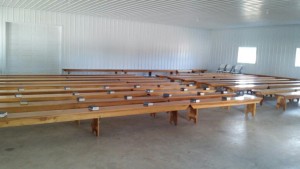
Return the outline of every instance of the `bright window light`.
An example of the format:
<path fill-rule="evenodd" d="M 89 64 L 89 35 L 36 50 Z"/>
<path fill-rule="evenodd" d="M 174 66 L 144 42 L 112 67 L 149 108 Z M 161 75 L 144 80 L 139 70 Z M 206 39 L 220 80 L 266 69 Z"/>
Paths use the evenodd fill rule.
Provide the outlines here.
<path fill-rule="evenodd" d="M 296 56 L 295 63 L 295 67 L 300 67 L 300 48 L 297 48 L 296 51 Z"/>
<path fill-rule="evenodd" d="M 238 52 L 238 61 L 236 62 L 240 63 L 244 63 L 255 64 L 256 62 L 256 54 L 257 48 L 255 47 L 239 47 Z"/>

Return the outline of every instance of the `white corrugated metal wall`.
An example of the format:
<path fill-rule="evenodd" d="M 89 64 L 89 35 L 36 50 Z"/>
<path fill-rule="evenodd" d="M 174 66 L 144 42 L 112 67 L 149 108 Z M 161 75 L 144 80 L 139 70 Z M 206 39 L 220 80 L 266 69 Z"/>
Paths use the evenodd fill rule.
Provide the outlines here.
<path fill-rule="evenodd" d="M 218 30 L 212 31 L 212 38 L 211 42 L 212 46 L 210 64 L 208 64 L 208 70 L 216 70 L 219 64 L 224 63 L 236 64 L 237 61 L 238 47 L 241 46 L 257 47 L 257 59 L 256 64 L 244 64 L 244 72 L 247 73 L 263 74 L 290 77 L 300 78 L 300 68 L 295 66 L 295 58 L 296 48 L 300 48 L 300 25 L 293 25 L 289 26 L 274 26 L 270 27 L 248 28 L 234 29 L 222 30 Z"/>
<path fill-rule="evenodd" d="M 137 69 L 176 69 L 207 68 L 212 71 L 216 69 L 220 63 L 226 63 L 235 64 L 237 60 L 238 46 L 257 46 L 258 50 L 256 65 L 245 64 L 244 72 L 249 73 L 265 74 L 300 78 L 300 68 L 295 68 L 294 65 L 296 48 L 300 46 L 300 25 L 288 26 L 281 26 L 219 30 L 207 31 L 209 30 L 194 29 L 165 25 L 120 20 L 97 17 L 58 13 L 21 9 L 3 8 L 0 8 L 0 58 L 2 62 L 0 71 L 5 74 L 5 22 L 58 25 L 63 27 L 62 48 L 61 68 L 121 68 L 128 69 L 132 68 Z"/>
<path fill-rule="evenodd" d="M 11 22 L 37 24 L 45 24 L 62 26 L 63 31 L 62 36 L 62 57 L 61 64 L 62 68 L 110 68 L 139 69 L 177 69 L 206 68 L 208 62 L 210 50 L 210 31 L 165 25 L 120 20 L 97 17 L 58 13 L 23 9 L 9 8 L 4 7 L 0 9 L 0 30 L 1 40 L 0 49 L 1 67 L 2 73 L 5 73 L 5 22 Z"/>

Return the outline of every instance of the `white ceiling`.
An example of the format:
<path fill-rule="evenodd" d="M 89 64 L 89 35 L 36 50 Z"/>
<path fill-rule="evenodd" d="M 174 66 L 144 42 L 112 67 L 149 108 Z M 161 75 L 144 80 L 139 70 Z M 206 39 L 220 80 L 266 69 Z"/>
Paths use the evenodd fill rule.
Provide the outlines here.
<path fill-rule="evenodd" d="M 0 0 L 0 6 L 16 8 L 21 8 L 68 13 L 106 17 L 120 19 L 167 24 L 189 27 L 213 29 L 230 28 L 242 27 L 263 26 L 275 25 L 300 24 L 300 0 Z"/>

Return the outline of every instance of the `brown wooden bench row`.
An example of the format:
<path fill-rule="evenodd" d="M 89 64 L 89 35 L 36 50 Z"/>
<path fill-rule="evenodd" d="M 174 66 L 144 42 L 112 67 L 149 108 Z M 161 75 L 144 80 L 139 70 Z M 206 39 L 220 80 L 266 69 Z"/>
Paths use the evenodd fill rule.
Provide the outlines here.
<path fill-rule="evenodd" d="M 300 83 L 292 83 L 290 84 L 273 84 L 265 85 L 267 84 L 257 85 L 240 85 L 230 86 L 226 86 L 226 88 L 227 88 L 232 92 L 243 91 L 247 90 L 260 89 L 268 89 L 283 88 L 296 87 L 300 87 Z"/>
<path fill-rule="evenodd" d="M 113 86 L 108 86 L 108 85 L 97 87 L 83 88 L 79 88 L 67 86 L 65 86 L 59 89 L 29 89 L 25 90 L 24 88 L 18 88 L 18 90 L 0 90 L 0 95 L 7 95 L 24 94 L 28 95 L 39 94 L 48 94 L 67 93 L 82 92 L 86 93 L 91 92 L 98 92 L 117 91 L 139 91 L 148 89 L 159 90 L 170 90 L 174 89 L 175 90 L 179 90 L 182 88 L 191 89 L 195 89 L 196 87 L 197 86 L 193 86 L 179 85 L 180 84 L 174 85 L 170 85 L 166 86 L 162 85 L 156 85 L 152 84 L 154 85 L 143 86 L 145 85 L 136 87 L 135 85 Z"/>
<path fill-rule="evenodd" d="M 66 86 L 72 88 L 102 88 L 106 86 L 113 87 L 123 86 L 124 87 L 131 87 L 138 86 L 142 87 L 161 86 L 168 87 L 181 85 L 179 83 L 169 82 L 151 82 L 139 84 L 137 81 L 137 83 L 117 82 L 100 82 L 98 83 L 94 83 L 76 84 L 72 84 L 74 83 L 68 84 L 32 84 L 12 85 L 1 85 L 0 83 L 0 90 L 17 90 L 22 89 L 26 90 L 39 89 L 64 89 Z"/>
<path fill-rule="evenodd" d="M 150 79 L 146 80 L 142 79 L 143 80 L 136 79 L 138 80 L 117 80 L 113 81 L 109 80 L 93 81 L 37 81 L 19 82 L 0 82 L 0 85 L 46 85 L 63 84 L 65 85 L 70 84 L 97 84 L 114 83 L 131 83 L 135 84 L 156 83 L 170 83 L 170 81 L 155 79 Z"/>
<path fill-rule="evenodd" d="M 220 93 L 207 93 L 204 95 L 198 95 L 195 93 L 188 94 L 184 93 L 176 93 L 169 97 L 164 97 L 163 94 L 157 95 L 158 94 L 152 95 L 136 96 L 132 96 L 130 92 L 126 92 L 128 93 L 123 93 L 123 97 L 110 98 L 86 99 L 83 97 L 86 101 L 79 102 L 75 99 L 70 100 L 52 101 L 47 101 L 27 102 L 26 105 L 22 104 L 18 102 L 6 103 L 0 103 L 0 111 L 6 111 L 10 113 L 21 112 L 37 111 L 48 110 L 58 110 L 69 109 L 84 108 L 90 106 L 88 105 L 105 106 L 125 105 L 128 104 L 141 104 L 145 102 L 162 102 L 177 101 L 193 99 L 208 99 L 213 98 L 232 97 L 236 95 L 233 93 L 222 94 Z M 128 100 L 124 96 L 131 96 L 132 98 Z M 171 94 L 171 92 L 167 94 Z M 83 96 L 78 96 L 81 97 Z"/>
<path fill-rule="evenodd" d="M 251 75 L 231 75 L 233 74 L 228 75 L 224 75 L 209 73 L 202 73 L 204 74 L 200 74 L 182 75 L 158 75 L 156 76 L 160 78 L 167 79 L 165 78 L 175 81 L 175 80 L 186 81 L 195 81 L 193 82 L 204 80 L 250 80 L 250 79 L 254 80 L 258 79 L 262 79 L 266 80 L 275 79 L 274 77 L 259 77 Z M 285 79 L 288 80 L 290 79 Z"/>
<path fill-rule="evenodd" d="M 208 70 L 203 69 L 199 69 L 183 70 L 174 70 L 156 69 L 61 69 L 68 74 L 71 74 L 71 72 L 112 72 L 116 74 L 121 73 L 122 73 L 126 74 L 130 72 L 139 73 L 148 73 L 149 77 L 150 75 L 151 77 L 153 72 L 167 73 L 172 74 L 184 72 L 198 73 L 199 72 L 203 73 L 207 71 Z"/>
<path fill-rule="evenodd" d="M 101 81 L 116 80 L 120 81 L 131 80 L 139 80 L 146 81 L 157 80 L 161 81 L 163 79 L 160 79 L 149 77 L 133 76 L 135 77 L 100 77 L 96 77 L 90 78 L 92 77 L 82 78 L 24 78 L 8 79 L 4 78 L 0 79 L 0 82 L 4 83 L 5 82 L 26 82 L 43 81 Z"/>
<path fill-rule="evenodd" d="M 300 89 L 300 87 L 286 87 L 288 88 L 283 88 L 267 89 L 256 89 L 252 90 L 256 96 L 261 97 L 263 98 L 260 104 L 262 105 L 265 98 L 265 96 L 270 95 L 270 96 L 282 93 L 292 92 L 299 91 Z"/>
<path fill-rule="evenodd" d="M 33 74 L 28 74 L 24 75 L 0 75 L 0 79 L 5 78 L 13 78 L 11 79 L 18 78 L 50 78 L 72 78 L 76 77 L 81 78 L 85 78 L 90 77 L 88 78 L 101 77 L 134 77 L 137 75 L 131 74 L 117 74 L 119 75 L 104 74 L 98 75 L 100 74 L 92 75 L 66 75 L 48 74 L 35 75 Z"/>
<path fill-rule="evenodd" d="M 114 98 L 123 97 L 126 95 L 137 96 L 158 95 L 162 95 L 163 93 L 178 94 L 196 94 L 199 92 L 207 93 L 211 93 L 215 92 L 215 90 L 211 90 L 195 89 L 185 91 L 172 89 L 170 90 L 154 90 L 150 93 L 145 90 L 139 91 L 116 91 L 112 93 L 104 92 L 79 93 L 79 95 L 73 95 L 73 93 L 57 94 L 41 94 L 33 95 L 35 94 L 29 95 L 21 95 L 21 97 L 11 96 L 0 96 L 0 103 L 21 102 L 19 101 L 25 100 L 30 102 L 37 101 L 50 101 L 73 100 L 71 99 L 76 100 L 79 96 L 83 97 L 87 99 L 93 99 L 110 98 Z"/>
<path fill-rule="evenodd" d="M 228 88 L 232 87 L 230 86 L 243 85 L 258 85 L 256 86 L 262 85 L 266 85 L 270 86 L 274 84 L 291 84 L 300 83 L 300 81 L 296 81 L 280 80 L 271 80 L 273 81 L 265 80 L 253 80 L 249 81 L 245 80 L 246 81 L 235 81 L 231 82 L 225 81 L 196 81 L 196 85 L 200 87 L 204 85 L 209 87 L 212 88 L 221 87 L 225 87 L 229 86 Z"/>
<path fill-rule="evenodd" d="M 9 113 L 7 117 L 0 119 L 0 127 L 20 126 L 27 125 L 42 124 L 49 123 L 92 119 L 92 130 L 95 135 L 98 136 L 100 131 L 100 118 L 106 118 L 113 117 L 134 115 L 145 114 L 149 114 L 161 112 L 169 112 L 170 116 L 170 123 L 177 125 L 178 111 L 183 110 L 189 110 L 188 115 L 189 119 L 194 121 L 196 124 L 198 117 L 198 113 L 197 109 L 216 107 L 232 106 L 239 105 L 246 105 L 245 111 L 246 115 L 250 112 L 254 117 L 256 112 L 256 103 L 260 103 L 260 98 L 254 97 L 231 97 L 230 100 L 223 100 L 219 98 L 213 99 L 208 99 L 205 101 L 198 103 L 192 103 L 188 100 L 180 101 L 173 101 L 158 103 L 156 103 L 152 106 L 147 107 L 142 104 L 137 104 L 125 105 L 102 107 L 97 111 L 90 111 L 86 108 L 78 109 L 56 110 L 44 111 L 31 112 Z"/>

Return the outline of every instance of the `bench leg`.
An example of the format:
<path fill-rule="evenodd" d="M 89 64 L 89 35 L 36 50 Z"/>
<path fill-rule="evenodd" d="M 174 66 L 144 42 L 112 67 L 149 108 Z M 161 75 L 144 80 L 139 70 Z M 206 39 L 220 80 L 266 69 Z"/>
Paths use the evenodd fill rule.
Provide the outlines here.
<path fill-rule="evenodd" d="M 250 104 L 246 105 L 246 110 L 245 115 L 247 116 L 249 112 L 253 115 L 252 116 L 253 118 L 256 114 L 256 104 L 254 103 L 255 104 Z"/>
<path fill-rule="evenodd" d="M 198 122 L 198 109 L 194 109 L 190 107 L 188 109 L 188 118 L 189 122 L 191 120 L 193 120 L 195 124 Z"/>
<path fill-rule="evenodd" d="M 78 126 L 82 123 L 81 122 L 80 120 L 77 120 L 75 121 Z"/>
<path fill-rule="evenodd" d="M 202 88 L 202 87 L 201 83 L 197 82 L 196 83 L 196 88 Z"/>
<path fill-rule="evenodd" d="M 257 97 L 262 97 L 262 100 L 260 102 L 260 106 L 262 106 L 265 98 L 265 95 L 256 94 Z"/>
<path fill-rule="evenodd" d="M 177 125 L 178 117 L 178 112 L 176 111 L 171 111 L 170 114 L 170 121 L 169 119 L 170 124 L 174 123 L 172 124 Z"/>
<path fill-rule="evenodd" d="M 150 113 L 150 116 L 154 118 L 156 117 L 156 113 Z"/>
<path fill-rule="evenodd" d="M 277 100 L 276 109 L 279 109 L 281 106 L 285 112 L 286 109 L 286 103 L 287 105 L 285 97 L 279 96 L 278 95 Z"/>
<path fill-rule="evenodd" d="M 93 118 L 91 125 L 93 134 L 95 134 L 98 138 L 100 131 L 100 119 L 98 118 L 94 119 Z"/>

